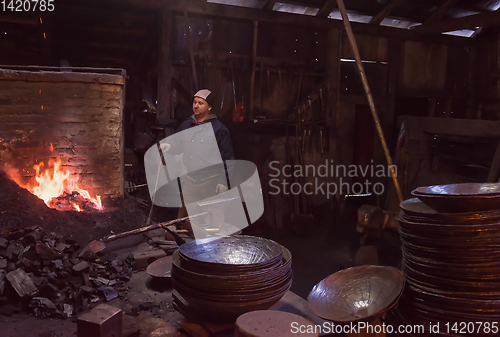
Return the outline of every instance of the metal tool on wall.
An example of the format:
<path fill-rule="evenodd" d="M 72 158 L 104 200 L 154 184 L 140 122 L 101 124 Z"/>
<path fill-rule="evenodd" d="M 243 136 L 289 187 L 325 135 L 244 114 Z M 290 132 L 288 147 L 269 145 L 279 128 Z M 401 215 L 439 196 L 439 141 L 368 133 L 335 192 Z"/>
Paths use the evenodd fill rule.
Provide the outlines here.
<path fill-rule="evenodd" d="M 306 200 L 304 201 L 301 194 L 295 194 L 291 191 L 295 198 L 294 200 L 295 206 L 294 212 L 291 216 L 291 225 L 292 229 L 295 233 L 299 235 L 303 235 L 307 234 L 307 228 L 309 224 L 314 223 L 314 216 L 311 214 L 309 214 L 310 210 L 310 204 L 308 204 L 309 200 L 305 196 Z M 296 164 L 302 166 L 304 162 L 300 144 L 299 136 L 301 133 L 301 121 L 302 117 L 301 114 L 306 112 L 297 107 L 296 130 Z M 299 176 L 296 181 L 300 186 L 304 186 L 300 176 Z"/>

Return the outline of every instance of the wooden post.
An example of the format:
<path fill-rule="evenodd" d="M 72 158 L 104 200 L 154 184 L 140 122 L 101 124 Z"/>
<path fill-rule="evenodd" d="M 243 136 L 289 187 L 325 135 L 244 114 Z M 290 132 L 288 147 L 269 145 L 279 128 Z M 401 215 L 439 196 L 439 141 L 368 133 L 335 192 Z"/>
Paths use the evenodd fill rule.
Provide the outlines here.
<path fill-rule="evenodd" d="M 480 72 L 479 67 L 478 50 L 476 46 L 469 48 L 468 72 L 467 79 L 467 84 L 469 96 L 467 101 L 466 116 L 467 119 L 475 119 L 478 105 L 478 89 L 480 81 L 479 80 Z"/>
<path fill-rule="evenodd" d="M 256 61 L 257 54 L 258 34 L 258 21 L 254 21 L 253 24 L 253 35 L 252 58 L 252 70 L 250 86 L 249 101 L 249 114 L 250 118 L 254 118 L 254 101 L 255 83 Z"/>
<path fill-rule="evenodd" d="M 157 121 L 161 124 L 166 124 L 169 120 L 173 119 L 173 113 L 171 105 L 171 79 L 172 55 L 171 40 L 173 21 L 173 15 L 171 10 L 163 9 L 160 16 L 159 52 L 158 59 L 158 71 L 157 94 Z"/>
<path fill-rule="evenodd" d="M 396 96 L 400 84 L 399 80 L 400 76 L 402 59 L 402 42 L 398 39 L 390 39 L 388 47 L 388 64 L 389 69 L 387 99 L 387 117 L 385 118 L 386 122 L 386 129 L 392 134 L 395 124 L 395 114 Z M 389 146 L 392 146 L 390 139 L 389 141 Z"/>
<path fill-rule="evenodd" d="M 332 133 L 336 136 L 339 125 L 339 120 L 340 84 L 341 48 L 342 45 L 341 40 L 342 36 L 341 31 L 335 28 L 330 28 L 327 33 L 327 54 L 326 71 L 327 77 L 326 102 L 327 100 L 326 109 L 327 119 L 329 122 Z"/>
<path fill-rule="evenodd" d="M 194 57 L 194 53 L 192 39 L 190 31 L 190 27 L 189 25 L 187 12 L 188 11 L 184 10 L 184 18 L 189 49 L 190 57 L 190 61 L 192 70 L 192 74 L 195 87 L 195 91 L 199 90 L 197 73 L 195 61 Z M 191 92 L 192 96 L 195 92 Z M 192 86 L 190 86 L 191 91 L 192 90 Z"/>

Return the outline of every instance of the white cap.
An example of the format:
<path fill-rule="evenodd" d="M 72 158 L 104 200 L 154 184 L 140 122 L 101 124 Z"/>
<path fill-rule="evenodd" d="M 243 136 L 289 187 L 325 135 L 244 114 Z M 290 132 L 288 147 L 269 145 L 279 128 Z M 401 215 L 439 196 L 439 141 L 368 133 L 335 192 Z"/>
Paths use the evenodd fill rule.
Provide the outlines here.
<path fill-rule="evenodd" d="M 205 99 L 206 101 L 208 97 L 211 93 L 211 91 L 207 89 L 203 89 L 201 90 L 200 90 L 193 96 L 198 97 Z"/>
<path fill-rule="evenodd" d="M 200 90 L 193 96 L 198 97 L 204 99 L 208 104 L 208 105 L 212 106 L 214 105 L 215 95 L 210 90 L 206 89 L 201 89 L 203 90 Z"/>

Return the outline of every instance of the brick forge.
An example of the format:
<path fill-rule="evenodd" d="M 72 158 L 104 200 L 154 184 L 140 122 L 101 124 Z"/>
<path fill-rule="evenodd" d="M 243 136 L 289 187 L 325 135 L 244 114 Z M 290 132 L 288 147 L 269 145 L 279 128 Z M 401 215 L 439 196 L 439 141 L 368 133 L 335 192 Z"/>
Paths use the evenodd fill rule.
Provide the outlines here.
<path fill-rule="evenodd" d="M 20 178 L 25 183 L 33 183 L 35 172 L 33 166 L 43 161 L 46 166 L 49 160 L 61 159 L 63 169 L 67 169 L 71 175 L 79 176 L 79 184 L 81 188 L 98 193 L 104 197 L 118 197 L 123 195 L 123 150 L 124 146 L 123 119 L 123 112 L 125 97 L 125 71 L 114 69 L 88 69 L 77 68 L 60 73 L 58 68 L 43 68 L 32 71 L 33 67 L 26 67 L 22 70 L 0 69 L 0 161 L 4 169 L 13 169 L 20 173 Z"/>

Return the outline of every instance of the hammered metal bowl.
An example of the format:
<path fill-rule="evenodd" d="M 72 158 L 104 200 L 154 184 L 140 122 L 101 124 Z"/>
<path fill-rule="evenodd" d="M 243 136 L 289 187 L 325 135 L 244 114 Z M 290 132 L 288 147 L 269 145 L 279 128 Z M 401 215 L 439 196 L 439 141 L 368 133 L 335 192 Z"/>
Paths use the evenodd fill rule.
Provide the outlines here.
<path fill-rule="evenodd" d="M 426 322 L 492 322 L 497 320 L 500 316 L 500 184 L 458 184 L 423 187 L 411 192 L 416 198 L 404 201 L 400 204 L 401 210 L 398 216 L 403 257 L 402 270 L 406 278 L 406 286 L 400 301 L 394 311 L 393 315 L 415 324 L 422 324 Z"/>
<path fill-rule="evenodd" d="M 425 186 L 416 188 L 415 191 L 421 194 L 433 195 L 446 196 L 473 196 L 496 195 L 500 195 L 500 183 L 461 183 L 459 184 L 436 185 L 430 186 Z"/>
<path fill-rule="evenodd" d="M 182 264 L 190 270 L 204 272 L 212 274 L 218 274 L 227 275 L 231 273 L 240 274 L 242 271 L 247 272 L 262 270 L 273 267 L 280 263 L 283 252 L 281 245 L 271 240 L 258 237 L 242 235 L 236 235 L 219 238 L 213 238 L 193 241 L 182 245 L 179 250 Z"/>
<path fill-rule="evenodd" d="M 308 297 L 309 306 L 314 313 L 327 320 L 343 323 L 362 321 L 370 322 L 386 313 L 397 301 L 403 290 L 405 283 L 405 278 L 402 272 L 395 268 L 383 266 L 360 266 L 346 269 L 333 274 L 319 282 L 312 290 Z"/>
<path fill-rule="evenodd" d="M 471 183 L 467 184 L 439 185 L 434 186 L 422 187 L 416 189 L 411 192 L 412 195 L 418 198 L 427 205 L 438 212 L 449 213 L 478 212 L 496 210 L 500 209 L 500 184 L 494 183 L 490 183 L 474 184 Z"/>
<path fill-rule="evenodd" d="M 242 314 L 250 311 L 267 309 L 278 301 L 290 289 L 293 277 L 291 265 L 292 259 L 290 251 L 273 241 L 254 237 L 240 235 L 235 237 L 204 241 L 200 244 L 190 243 L 181 246 L 172 256 L 172 283 L 175 290 L 187 303 L 190 310 L 202 317 L 207 319 L 228 322 L 233 321 Z"/>

